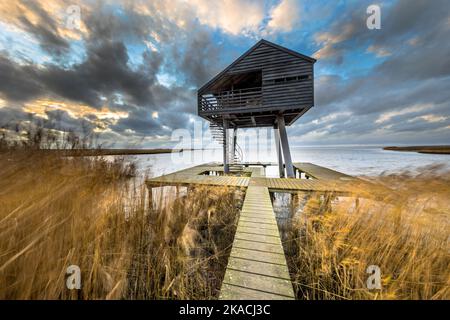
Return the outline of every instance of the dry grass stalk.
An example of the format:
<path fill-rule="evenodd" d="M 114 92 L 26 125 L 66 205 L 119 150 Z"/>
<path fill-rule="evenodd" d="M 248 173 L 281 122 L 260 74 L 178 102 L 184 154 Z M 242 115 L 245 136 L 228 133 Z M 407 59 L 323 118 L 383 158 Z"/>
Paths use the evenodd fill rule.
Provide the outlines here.
<path fill-rule="evenodd" d="M 379 177 L 372 182 L 391 187 L 396 191 L 392 193 L 380 192 L 380 187 L 360 186 L 354 190 L 354 196 L 349 198 L 341 198 L 330 206 L 322 205 L 328 200 L 318 197 L 311 197 L 302 212 L 293 219 L 288 235 L 287 250 L 291 253 L 288 259 L 298 297 L 302 299 L 450 299 L 450 172 L 442 172 L 442 168 L 436 167 L 422 170 L 420 174 L 409 173 Z M 382 276 L 382 290 L 367 290 L 366 282 L 368 275 L 365 269 L 370 265 L 379 265 Z M 361 199 L 368 195 L 373 195 L 377 199 Z"/>
<path fill-rule="evenodd" d="M 146 187 L 130 179 L 133 169 L 120 161 L 110 162 L 103 159 L 65 158 L 44 151 L 19 148 L 14 150 L 4 149 L 0 153 L 0 299 L 161 299 L 166 298 L 187 299 L 212 298 L 216 297 L 224 270 L 235 227 L 238 210 L 232 189 L 199 189 L 160 208 L 150 210 L 146 202 Z M 82 273 L 82 290 L 69 291 L 65 286 L 66 268 L 71 264 L 79 265 Z"/>

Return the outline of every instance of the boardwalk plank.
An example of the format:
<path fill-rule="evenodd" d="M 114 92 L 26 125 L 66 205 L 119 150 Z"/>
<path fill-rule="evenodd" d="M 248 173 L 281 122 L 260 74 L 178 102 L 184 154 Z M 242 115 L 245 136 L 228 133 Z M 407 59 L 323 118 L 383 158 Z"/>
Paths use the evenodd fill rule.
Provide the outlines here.
<path fill-rule="evenodd" d="M 280 295 L 293 299 L 294 297 L 291 280 L 277 278 L 251 273 L 245 272 L 229 269 L 228 268 L 223 281 L 223 283 L 232 285 L 236 285 L 247 288 L 265 292 Z"/>
<path fill-rule="evenodd" d="M 224 283 L 222 286 L 222 290 L 220 295 L 220 299 L 225 300 L 286 300 L 287 298 L 283 296 L 251 289 L 240 287 L 242 286 L 231 285 Z"/>
<path fill-rule="evenodd" d="M 244 249 L 233 247 L 230 255 L 231 257 L 244 258 L 250 260 L 258 261 L 263 262 L 275 264 L 286 265 L 286 261 L 285 256 L 281 254 L 262 251 L 258 251 L 254 249 Z M 281 246 L 281 243 L 278 244 Z"/>
<path fill-rule="evenodd" d="M 231 269 L 240 271 L 245 272 L 259 274 L 282 279 L 290 280 L 289 272 L 286 266 L 261 262 L 245 259 L 231 257 L 228 264 L 228 268 Z"/>
<path fill-rule="evenodd" d="M 233 244 L 234 247 L 239 248 L 253 250 L 265 251 L 266 252 L 275 253 L 283 255 L 284 254 L 283 250 L 279 244 L 266 244 L 258 242 L 253 241 L 236 239 Z"/>
<path fill-rule="evenodd" d="M 262 235 L 258 235 L 245 233 L 235 234 L 235 239 L 247 240 L 256 241 L 263 243 L 277 244 L 277 245 L 281 243 L 279 238 L 273 237 L 269 237 Z"/>

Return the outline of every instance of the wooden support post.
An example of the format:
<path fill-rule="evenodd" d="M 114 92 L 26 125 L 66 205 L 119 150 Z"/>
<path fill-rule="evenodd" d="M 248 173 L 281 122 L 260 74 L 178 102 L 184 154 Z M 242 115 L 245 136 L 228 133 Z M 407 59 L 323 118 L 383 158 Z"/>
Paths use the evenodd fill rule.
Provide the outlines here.
<path fill-rule="evenodd" d="M 295 178 L 292 161 L 289 146 L 286 130 L 285 125 L 284 116 L 282 115 L 278 115 L 277 117 L 277 121 L 280 137 L 285 165 L 286 170 L 286 174 L 288 178 Z"/>
<path fill-rule="evenodd" d="M 237 135 L 237 127 L 235 127 L 233 128 L 232 141 L 232 151 L 230 157 L 230 161 L 231 163 L 235 163 L 235 158 L 234 160 L 236 153 Z"/>
<path fill-rule="evenodd" d="M 228 131 L 229 123 L 227 119 L 223 119 L 223 126 L 224 136 L 223 153 L 224 173 L 224 174 L 228 174 L 229 172 L 228 149 L 229 148 L 228 144 L 229 142 Z"/>
<path fill-rule="evenodd" d="M 274 127 L 275 131 L 275 144 L 277 155 L 279 170 L 279 174 L 280 178 L 283 178 L 285 176 L 284 173 L 284 167 L 282 155 L 281 146 L 280 137 L 277 126 Z"/>

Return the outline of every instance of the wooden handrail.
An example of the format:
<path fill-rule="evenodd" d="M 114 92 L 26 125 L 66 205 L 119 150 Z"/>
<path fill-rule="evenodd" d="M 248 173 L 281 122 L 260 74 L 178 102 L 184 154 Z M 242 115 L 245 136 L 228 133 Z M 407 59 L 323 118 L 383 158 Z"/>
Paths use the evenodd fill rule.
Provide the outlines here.
<path fill-rule="evenodd" d="M 237 107 L 250 107 L 259 106 L 262 101 L 262 91 L 261 87 L 256 87 L 252 88 L 246 88 L 205 94 L 201 96 L 201 111 L 210 111 L 230 108 Z"/>

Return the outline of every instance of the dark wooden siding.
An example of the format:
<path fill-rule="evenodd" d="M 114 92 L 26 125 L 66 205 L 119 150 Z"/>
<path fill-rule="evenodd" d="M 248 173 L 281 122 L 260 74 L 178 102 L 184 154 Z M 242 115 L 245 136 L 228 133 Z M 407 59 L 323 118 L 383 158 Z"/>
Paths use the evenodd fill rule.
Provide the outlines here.
<path fill-rule="evenodd" d="M 229 70 L 227 74 L 246 72 L 257 70 L 262 70 L 263 104 L 262 109 L 269 108 L 280 107 L 280 109 L 289 108 L 299 108 L 312 106 L 314 102 L 313 91 L 313 63 L 304 59 L 295 56 L 263 43 Z M 309 78 L 295 81 L 291 78 L 299 76 L 306 76 Z M 280 82 L 283 79 L 292 79 L 290 81 Z"/>

